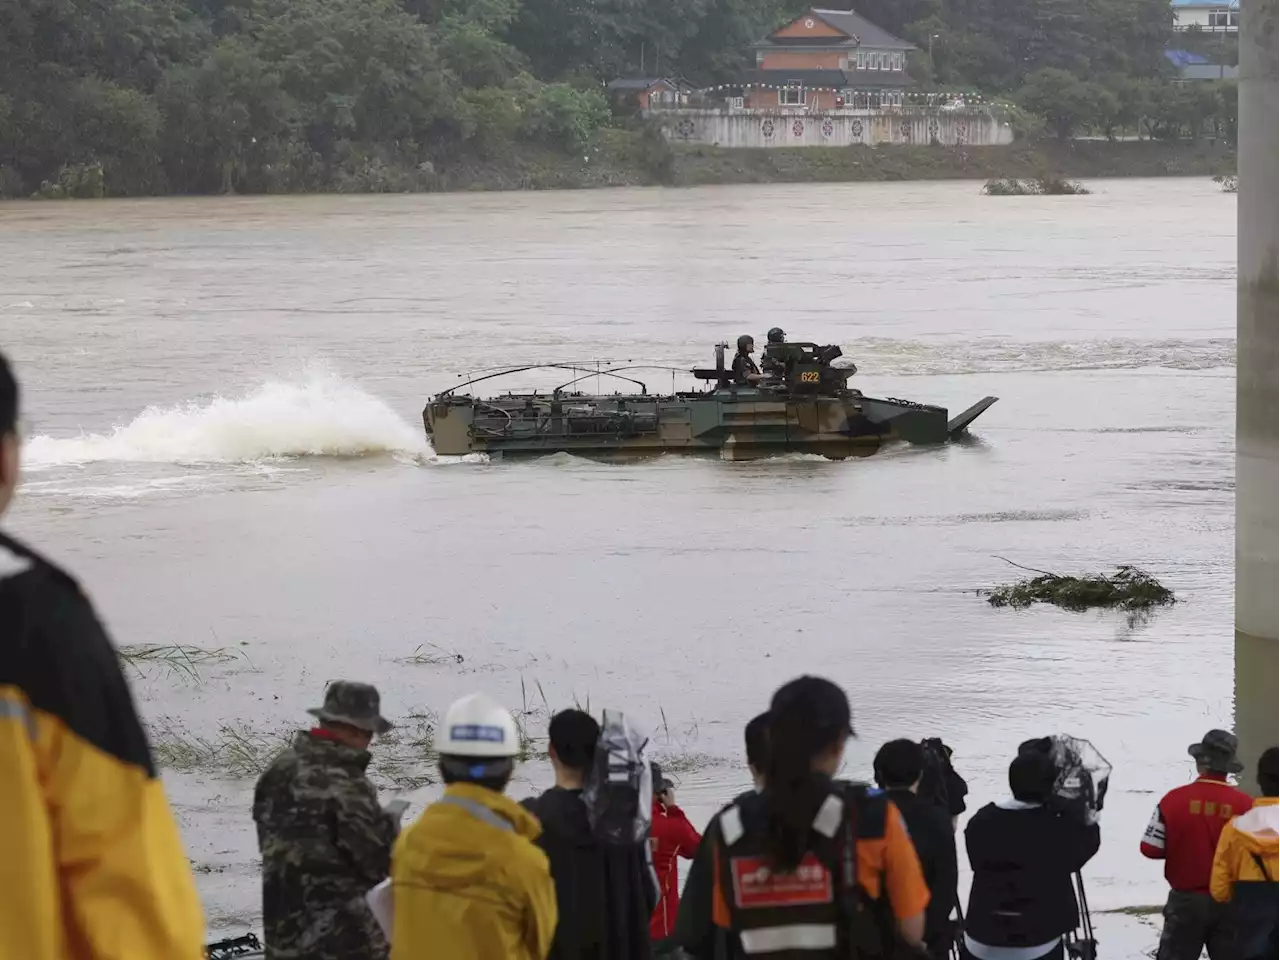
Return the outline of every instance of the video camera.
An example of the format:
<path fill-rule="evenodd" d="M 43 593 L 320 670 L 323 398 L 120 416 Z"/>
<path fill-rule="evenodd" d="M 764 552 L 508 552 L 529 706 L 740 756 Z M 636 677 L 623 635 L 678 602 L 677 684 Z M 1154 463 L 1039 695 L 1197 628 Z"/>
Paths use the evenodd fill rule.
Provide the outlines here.
<path fill-rule="evenodd" d="M 1052 793 L 1046 805 L 1062 815 L 1089 825 L 1096 824 L 1104 804 L 1112 767 L 1089 741 L 1064 735 L 1057 735 L 1023 742 L 1018 752 L 1033 751 L 1046 754 L 1052 759 L 1055 776 Z M 1082 875 L 1077 871 L 1074 883 L 1080 918 L 1080 931 L 1070 931 L 1065 938 L 1066 952 L 1074 960 L 1096 960 L 1097 946 Z"/>
<path fill-rule="evenodd" d="M 1055 778 L 1051 795 L 1047 803 L 1051 809 L 1090 825 L 1096 823 L 1104 804 L 1112 767 L 1089 741 L 1064 735 L 1057 735 L 1026 741 L 1019 748 L 1019 752 L 1042 752 L 1051 758 L 1055 772 Z"/>

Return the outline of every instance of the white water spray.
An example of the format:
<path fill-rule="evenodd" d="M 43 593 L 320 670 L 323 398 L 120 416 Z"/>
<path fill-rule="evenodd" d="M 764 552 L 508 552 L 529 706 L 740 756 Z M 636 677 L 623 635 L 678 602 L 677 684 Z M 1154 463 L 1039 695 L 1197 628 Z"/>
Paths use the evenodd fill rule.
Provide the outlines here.
<path fill-rule="evenodd" d="M 41 435 L 30 438 L 23 453 L 24 463 L 34 469 L 106 461 L 152 463 L 229 463 L 293 457 L 355 457 L 381 453 L 419 458 L 432 455 L 424 434 L 400 418 L 390 407 L 355 384 L 327 372 L 312 372 L 298 379 L 268 382 L 240 398 L 230 399 L 219 396 L 204 402 L 193 402 L 171 407 L 149 407 L 126 425 L 115 427 L 110 433 L 61 438 Z"/>

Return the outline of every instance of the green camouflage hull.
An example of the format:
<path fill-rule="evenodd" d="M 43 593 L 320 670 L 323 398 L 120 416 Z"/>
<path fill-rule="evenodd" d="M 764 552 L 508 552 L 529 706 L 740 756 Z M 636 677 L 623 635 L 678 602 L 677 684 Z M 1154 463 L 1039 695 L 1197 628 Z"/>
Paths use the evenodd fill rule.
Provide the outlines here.
<path fill-rule="evenodd" d="M 753 459 L 793 452 L 810 453 L 834 459 L 871 455 L 887 442 L 904 441 L 915 444 L 941 444 L 962 431 L 997 399 L 990 396 L 950 421 L 945 408 L 894 399 L 876 399 L 849 390 L 840 396 L 790 395 L 747 387 L 663 396 L 511 394 L 490 400 L 447 394 L 434 398 L 422 411 L 426 432 L 438 456 L 458 456 L 476 453 L 507 456 L 543 455 L 560 452 L 590 457 L 641 457 L 675 452 L 714 454 L 730 460 Z"/>

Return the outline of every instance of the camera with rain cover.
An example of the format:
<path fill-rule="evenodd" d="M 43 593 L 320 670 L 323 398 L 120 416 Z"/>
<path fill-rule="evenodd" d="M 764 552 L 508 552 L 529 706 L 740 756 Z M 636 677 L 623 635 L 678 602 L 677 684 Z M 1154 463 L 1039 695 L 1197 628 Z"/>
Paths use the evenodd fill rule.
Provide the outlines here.
<path fill-rule="evenodd" d="M 1103 808 L 1112 767 L 1089 741 L 1062 735 L 1056 735 L 1027 741 L 1020 745 L 1019 752 L 1037 752 L 1046 754 L 1051 758 L 1055 774 L 1054 784 L 1047 805 L 1059 813 L 1089 825 L 1096 823 Z"/>
<path fill-rule="evenodd" d="M 1035 751 L 1051 757 L 1054 774 L 1052 790 L 1046 805 L 1060 814 L 1091 826 L 1096 824 L 1104 803 L 1112 767 L 1088 740 L 1061 735 L 1026 741 L 1020 745 L 1019 752 Z M 1077 871 L 1074 880 L 1081 927 L 1066 934 L 1064 943 L 1068 956 L 1073 960 L 1096 960 L 1097 947 L 1082 874 Z"/>

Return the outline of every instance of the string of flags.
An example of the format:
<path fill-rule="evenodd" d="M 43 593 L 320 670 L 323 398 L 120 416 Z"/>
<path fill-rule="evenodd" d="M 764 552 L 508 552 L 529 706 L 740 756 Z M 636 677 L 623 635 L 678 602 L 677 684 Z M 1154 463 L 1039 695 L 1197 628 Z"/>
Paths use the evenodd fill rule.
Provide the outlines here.
<path fill-rule="evenodd" d="M 847 91 L 854 94 L 890 94 L 903 97 L 908 103 L 927 104 L 962 102 L 966 105 L 980 105 L 996 103 L 979 93 L 955 91 L 945 92 L 932 91 L 928 92 L 904 92 L 880 87 L 872 88 L 817 86 L 806 84 L 785 83 L 777 84 L 752 82 L 723 84 L 701 88 L 695 92 L 705 95 L 730 91 L 759 89 L 764 90 L 794 89 L 800 87 L 808 91 L 831 92 L 842 92 Z"/>

